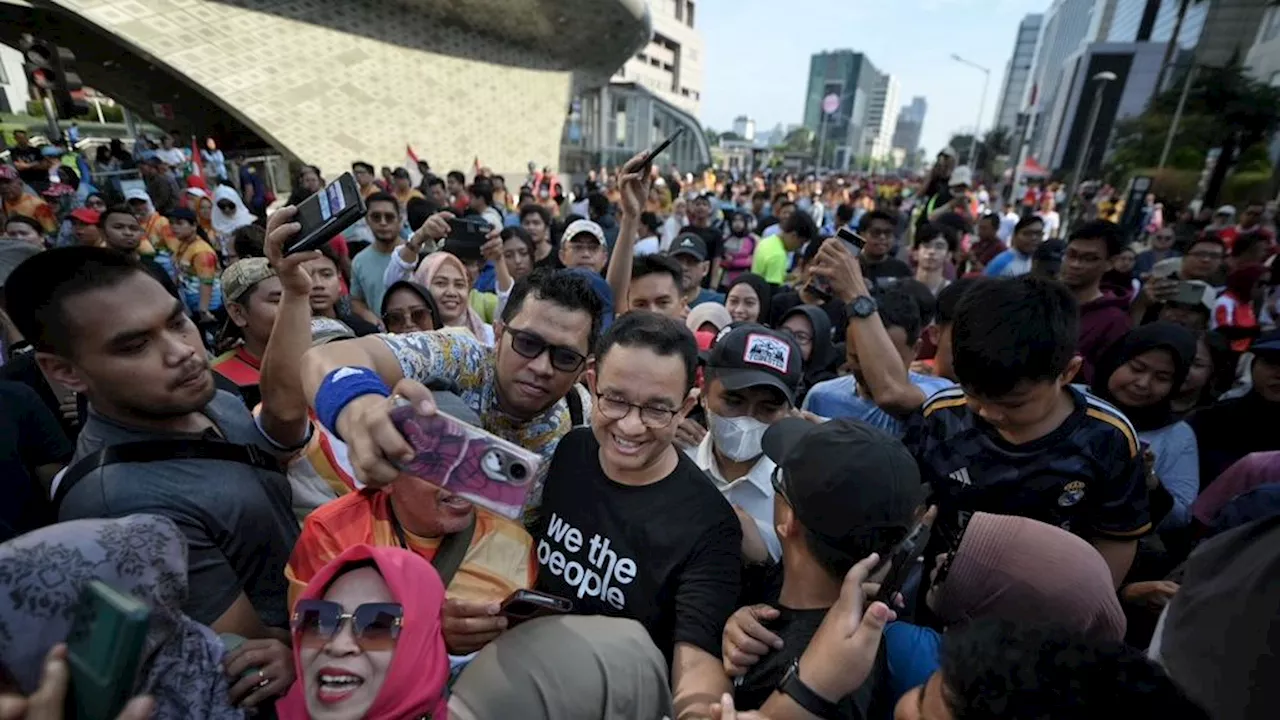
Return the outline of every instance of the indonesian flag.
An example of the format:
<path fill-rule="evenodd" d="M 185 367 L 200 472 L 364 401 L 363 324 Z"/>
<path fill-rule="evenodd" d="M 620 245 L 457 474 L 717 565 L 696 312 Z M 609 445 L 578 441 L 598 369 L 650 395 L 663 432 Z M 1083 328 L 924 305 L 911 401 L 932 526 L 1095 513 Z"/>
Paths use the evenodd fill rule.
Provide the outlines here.
<path fill-rule="evenodd" d="M 201 152 L 195 136 L 191 136 L 191 154 L 192 174 L 196 177 L 203 178 L 203 167 L 201 157 Z"/>
<path fill-rule="evenodd" d="M 406 144 L 406 157 L 402 166 L 408 171 L 413 187 L 417 187 L 421 184 L 423 177 L 418 167 L 419 158 L 411 145 Z"/>

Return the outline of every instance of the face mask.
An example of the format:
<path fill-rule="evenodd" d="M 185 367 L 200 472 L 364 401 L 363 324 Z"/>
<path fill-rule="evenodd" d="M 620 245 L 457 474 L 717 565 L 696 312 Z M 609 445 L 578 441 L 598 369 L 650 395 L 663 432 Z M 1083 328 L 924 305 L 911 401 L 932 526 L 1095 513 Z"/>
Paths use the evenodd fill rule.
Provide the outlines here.
<path fill-rule="evenodd" d="M 708 411 L 706 412 L 715 448 L 732 461 L 741 462 L 756 458 L 762 454 L 762 438 L 769 425 L 749 416 L 727 418 Z"/>

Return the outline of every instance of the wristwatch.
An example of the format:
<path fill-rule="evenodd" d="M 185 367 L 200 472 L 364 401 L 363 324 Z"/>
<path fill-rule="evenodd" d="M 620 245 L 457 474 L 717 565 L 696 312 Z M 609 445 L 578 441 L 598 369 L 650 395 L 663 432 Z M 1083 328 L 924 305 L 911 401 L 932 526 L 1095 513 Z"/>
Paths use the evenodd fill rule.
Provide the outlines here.
<path fill-rule="evenodd" d="M 793 660 L 783 678 L 777 687 L 778 691 L 790 697 L 807 712 L 825 720 L 840 720 L 844 717 L 840 712 L 839 705 L 824 698 L 807 686 L 799 677 L 799 658 Z"/>
<path fill-rule="evenodd" d="M 846 305 L 846 312 L 851 317 L 861 319 L 866 319 L 878 311 L 878 304 L 871 296 L 863 295 L 856 298 L 851 302 Z"/>

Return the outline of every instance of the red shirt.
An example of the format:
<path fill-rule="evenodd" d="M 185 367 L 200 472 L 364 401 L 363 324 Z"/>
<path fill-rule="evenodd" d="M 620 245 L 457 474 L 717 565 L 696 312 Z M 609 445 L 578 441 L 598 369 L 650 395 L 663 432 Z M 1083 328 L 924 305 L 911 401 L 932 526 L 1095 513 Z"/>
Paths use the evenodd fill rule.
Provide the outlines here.
<path fill-rule="evenodd" d="M 1228 252 L 1232 250 L 1234 243 L 1239 236 L 1243 234 L 1256 234 L 1264 238 L 1269 248 L 1275 246 L 1275 238 L 1272 233 L 1260 225 L 1255 226 L 1249 229 L 1244 229 L 1237 225 L 1218 231 L 1217 235 L 1223 242 Z"/>

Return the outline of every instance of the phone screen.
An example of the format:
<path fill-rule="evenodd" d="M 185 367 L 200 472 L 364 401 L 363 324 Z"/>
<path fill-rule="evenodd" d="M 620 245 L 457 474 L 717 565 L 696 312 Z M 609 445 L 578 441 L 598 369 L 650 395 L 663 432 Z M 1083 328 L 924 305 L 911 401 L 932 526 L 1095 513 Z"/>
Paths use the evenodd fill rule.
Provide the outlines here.
<path fill-rule="evenodd" d="M 286 250 L 286 254 L 294 253 L 318 248 L 364 216 L 366 211 L 353 176 L 348 171 L 297 205 L 297 221 L 301 226 L 296 242 Z"/>

